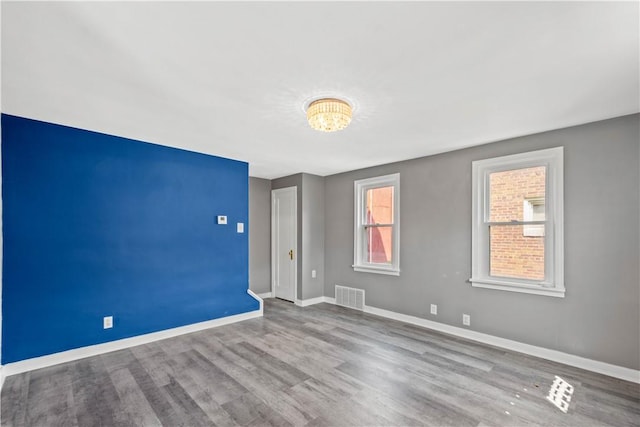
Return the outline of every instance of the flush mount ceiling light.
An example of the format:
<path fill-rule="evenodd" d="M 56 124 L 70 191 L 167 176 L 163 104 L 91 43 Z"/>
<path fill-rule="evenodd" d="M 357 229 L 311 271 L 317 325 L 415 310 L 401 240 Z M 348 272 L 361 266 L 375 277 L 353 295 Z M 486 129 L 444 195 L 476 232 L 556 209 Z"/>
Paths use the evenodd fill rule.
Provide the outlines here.
<path fill-rule="evenodd" d="M 314 101 L 310 103 L 307 109 L 307 119 L 311 127 L 316 130 L 324 132 L 331 132 L 341 130 L 345 128 L 350 124 L 352 115 L 352 108 L 347 102 L 333 98 L 322 98 Z"/>

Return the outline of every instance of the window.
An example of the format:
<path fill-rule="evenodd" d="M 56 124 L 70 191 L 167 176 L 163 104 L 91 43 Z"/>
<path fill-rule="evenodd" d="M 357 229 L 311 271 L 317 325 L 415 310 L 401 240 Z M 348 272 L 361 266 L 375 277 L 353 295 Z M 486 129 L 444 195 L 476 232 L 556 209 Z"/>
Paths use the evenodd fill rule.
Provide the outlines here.
<path fill-rule="evenodd" d="M 399 174 L 393 174 L 384 176 L 355 181 L 354 186 L 355 206 L 354 261 L 353 269 L 356 271 L 395 275 L 399 275 L 399 193 L 400 187 Z"/>
<path fill-rule="evenodd" d="M 550 149 L 478 161 L 473 162 L 472 208 L 473 212 L 472 235 L 472 275 L 471 282 L 473 286 L 551 296 L 564 297 L 565 292 L 563 276 L 563 148 L 559 147 Z"/>
<path fill-rule="evenodd" d="M 523 218 L 525 222 L 544 221 L 545 215 L 545 204 L 544 197 L 537 197 L 535 198 L 525 198 L 523 205 Z M 524 236 L 533 237 L 537 237 L 544 236 L 544 224 L 533 224 L 529 223 L 529 224 L 524 225 L 523 234 Z"/>

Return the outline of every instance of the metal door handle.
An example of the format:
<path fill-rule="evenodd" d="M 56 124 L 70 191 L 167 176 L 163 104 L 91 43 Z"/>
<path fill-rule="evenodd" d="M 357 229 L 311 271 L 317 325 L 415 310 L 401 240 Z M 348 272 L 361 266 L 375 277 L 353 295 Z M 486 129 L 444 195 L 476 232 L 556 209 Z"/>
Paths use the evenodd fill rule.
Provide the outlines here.
<path fill-rule="evenodd" d="M 290 250 L 289 253 L 290 259 L 293 260 L 293 250 Z"/>

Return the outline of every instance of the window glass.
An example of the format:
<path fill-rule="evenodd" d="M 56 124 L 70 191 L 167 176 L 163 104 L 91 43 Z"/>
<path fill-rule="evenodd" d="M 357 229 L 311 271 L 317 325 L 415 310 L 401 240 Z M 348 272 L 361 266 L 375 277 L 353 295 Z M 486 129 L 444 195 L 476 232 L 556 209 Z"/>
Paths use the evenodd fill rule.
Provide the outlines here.
<path fill-rule="evenodd" d="M 367 257 L 366 262 L 373 263 L 383 263 L 387 264 L 392 263 L 393 235 L 393 200 L 393 186 L 374 188 L 366 191 L 366 215 L 365 222 L 366 226 L 367 250 Z"/>
<path fill-rule="evenodd" d="M 384 227 L 367 227 L 367 257 L 366 262 L 371 263 L 379 263 L 388 264 L 392 263 L 392 226 L 386 226 Z"/>
<path fill-rule="evenodd" d="M 382 274 L 399 275 L 399 192 L 399 174 L 386 175 L 354 181 L 355 211 L 354 254 L 354 262 L 353 267 L 355 271 Z"/>
<path fill-rule="evenodd" d="M 490 230 L 490 276 L 542 281 L 545 276 L 544 266 L 545 258 L 545 250 L 544 233 L 538 237 L 527 237 L 523 231 L 524 225 L 491 225 Z M 544 229 L 545 225 L 538 225 Z"/>
<path fill-rule="evenodd" d="M 393 188 L 391 185 L 386 187 L 374 188 L 367 190 L 366 195 L 367 216 L 365 224 L 393 224 Z"/>
<path fill-rule="evenodd" d="M 490 197 L 489 212 L 490 232 L 490 276 L 531 280 L 544 280 L 544 224 L 519 224 L 509 225 L 494 223 L 501 223 L 535 221 L 545 221 L 545 201 L 546 168 L 542 166 L 531 167 L 489 173 L 489 185 Z"/>
<path fill-rule="evenodd" d="M 544 208 L 546 173 L 546 167 L 542 166 L 526 168 L 489 173 L 490 197 L 489 222 L 506 222 L 531 220 L 525 218 L 523 200 L 542 200 L 542 217 L 538 216 L 538 220 L 544 220 Z"/>

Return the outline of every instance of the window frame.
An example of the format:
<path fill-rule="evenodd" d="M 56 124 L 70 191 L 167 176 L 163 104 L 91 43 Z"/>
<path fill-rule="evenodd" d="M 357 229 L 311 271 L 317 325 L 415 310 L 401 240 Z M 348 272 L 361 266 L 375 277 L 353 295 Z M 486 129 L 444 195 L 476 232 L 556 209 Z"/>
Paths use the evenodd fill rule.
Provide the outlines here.
<path fill-rule="evenodd" d="M 538 221 L 534 218 L 535 216 L 535 206 L 545 206 L 545 215 L 546 213 L 546 204 L 544 198 L 525 198 L 523 201 L 523 222 L 531 222 Z M 523 237 L 544 237 L 544 227 L 540 228 L 539 224 L 524 224 L 523 227 Z M 542 203 L 539 201 L 542 200 Z"/>
<path fill-rule="evenodd" d="M 566 289 L 564 283 L 564 252 L 563 189 L 563 146 L 547 149 L 475 161 L 472 162 L 472 276 L 470 280 L 472 286 L 476 287 L 564 298 Z M 489 220 L 490 198 L 489 177 L 491 173 L 527 168 L 545 165 L 545 221 L 536 221 L 545 225 L 544 245 L 545 249 L 545 277 L 543 281 L 490 276 L 490 228 L 492 224 Z M 529 221 L 513 221 L 512 225 L 527 225 Z"/>
<path fill-rule="evenodd" d="M 400 274 L 400 253 L 399 249 L 400 241 L 400 173 L 386 175 L 358 180 L 354 180 L 354 261 L 352 266 L 354 271 L 399 276 Z M 393 186 L 393 224 L 383 224 L 392 227 L 392 262 L 388 264 L 371 263 L 365 261 L 366 247 L 365 240 L 367 231 L 365 226 L 366 218 L 366 194 L 368 190 L 377 188 Z"/>

